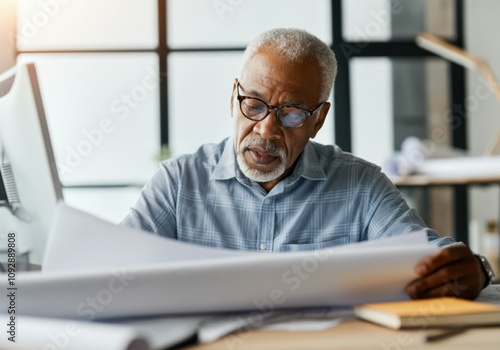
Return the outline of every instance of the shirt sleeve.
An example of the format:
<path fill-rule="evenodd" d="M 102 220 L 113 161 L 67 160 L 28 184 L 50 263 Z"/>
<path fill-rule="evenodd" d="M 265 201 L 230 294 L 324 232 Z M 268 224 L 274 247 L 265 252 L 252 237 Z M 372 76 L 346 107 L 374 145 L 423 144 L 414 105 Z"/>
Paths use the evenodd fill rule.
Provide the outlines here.
<path fill-rule="evenodd" d="M 149 232 L 161 236 L 177 239 L 176 226 L 176 212 L 177 182 L 172 170 L 162 163 L 159 170 L 153 176 L 141 191 L 138 200 L 130 210 L 128 214 L 120 223 L 121 225 Z"/>
<path fill-rule="evenodd" d="M 441 237 L 438 232 L 432 229 L 428 228 L 415 209 L 409 207 L 400 192 L 381 170 L 377 167 L 374 171 L 374 175 L 368 202 L 368 208 L 366 208 L 367 218 L 364 233 L 366 239 L 377 239 L 382 237 L 398 235 L 423 230 L 427 232 L 429 242 L 441 247 L 451 244 L 456 243 L 454 239 L 450 237 Z"/>

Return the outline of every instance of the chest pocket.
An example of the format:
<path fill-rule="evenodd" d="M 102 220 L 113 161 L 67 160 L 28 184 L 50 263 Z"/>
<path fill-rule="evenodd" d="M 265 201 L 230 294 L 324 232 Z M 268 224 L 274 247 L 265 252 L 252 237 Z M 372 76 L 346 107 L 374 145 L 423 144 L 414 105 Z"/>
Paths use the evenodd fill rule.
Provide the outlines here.
<path fill-rule="evenodd" d="M 343 236 L 336 237 L 329 240 L 322 241 L 313 243 L 286 243 L 274 248 L 275 250 L 282 251 L 302 251 L 315 250 L 337 246 L 349 244 L 351 243 L 351 237 L 348 235 L 341 235 Z"/>

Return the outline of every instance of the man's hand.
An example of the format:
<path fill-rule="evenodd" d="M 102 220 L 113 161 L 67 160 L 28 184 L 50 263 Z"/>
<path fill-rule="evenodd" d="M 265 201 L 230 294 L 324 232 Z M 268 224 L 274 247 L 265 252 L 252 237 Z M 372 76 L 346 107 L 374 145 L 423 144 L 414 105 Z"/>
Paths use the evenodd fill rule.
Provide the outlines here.
<path fill-rule="evenodd" d="M 422 260 L 416 265 L 415 270 L 419 277 L 406 286 L 406 292 L 412 299 L 448 296 L 454 296 L 469 299 L 475 299 L 479 294 L 485 284 L 486 278 L 479 260 L 475 257 L 470 249 L 463 244 L 453 244 L 442 249 L 430 256 Z"/>

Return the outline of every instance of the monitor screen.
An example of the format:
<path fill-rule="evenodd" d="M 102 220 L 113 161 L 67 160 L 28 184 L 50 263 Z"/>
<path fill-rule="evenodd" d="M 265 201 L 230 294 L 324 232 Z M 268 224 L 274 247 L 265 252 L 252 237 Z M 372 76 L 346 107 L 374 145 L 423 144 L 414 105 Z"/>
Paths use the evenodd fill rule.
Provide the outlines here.
<path fill-rule="evenodd" d="M 63 200 L 62 189 L 58 176 L 36 72 L 34 64 L 22 64 L 0 75 L 0 172 L 1 176 L 0 187 L 0 249 L 6 247 L 7 237 L 12 241 L 13 233 L 15 237 L 15 244 L 18 251 L 29 250 L 31 263 L 40 264 L 42 260 L 53 214 L 58 201 Z"/>

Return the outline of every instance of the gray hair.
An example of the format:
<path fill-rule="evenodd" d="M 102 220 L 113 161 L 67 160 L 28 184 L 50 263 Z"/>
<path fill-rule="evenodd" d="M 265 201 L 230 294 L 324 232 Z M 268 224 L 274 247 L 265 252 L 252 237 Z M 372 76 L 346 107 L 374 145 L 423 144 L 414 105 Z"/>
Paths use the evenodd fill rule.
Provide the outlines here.
<path fill-rule="evenodd" d="M 260 34 L 249 44 L 245 50 L 239 74 L 241 78 L 250 60 L 261 48 L 266 47 L 280 54 L 287 61 L 291 63 L 303 61 L 305 58 L 312 57 L 316 59 L 322 76 L 321 99 L 326 100 L 329 98 L 337 72 L 337 62 L 334 53 L 325 43 L 315 36 L 302 29 L 290 28 L 275 28 Z"/>

